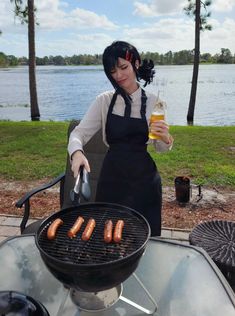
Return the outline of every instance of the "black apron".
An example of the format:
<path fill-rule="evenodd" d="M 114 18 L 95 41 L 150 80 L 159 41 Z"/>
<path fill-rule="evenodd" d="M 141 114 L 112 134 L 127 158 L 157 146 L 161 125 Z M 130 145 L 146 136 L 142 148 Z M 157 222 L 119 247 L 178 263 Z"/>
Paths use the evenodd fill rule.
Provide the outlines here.
<path fill-rule="evenodd" d="M 112 113 L 117 97 L 117 93 L 115 93 L 111 101 L 107 115 L 106 130 L 106 136 L 109 149 L 105 157 L 97 187 L 96 202 L 104 202 L 115 203 L 132 208 L 142 214 L 148 220 L 151 230 L 151 236 L 159 236 L 161 233 L 161 220 L 162 192 L 161 179 L 154 162 L 147 151 L 148 131 L 148 126 L 145 114 L 146 112 L 146 102 L 147 98 L 144 90 L 142 88 L 141 107 L 141 118 L 134 118 L 130 117 L 131 111 L 131 105 L 126 104 L 124 117 Z"/>

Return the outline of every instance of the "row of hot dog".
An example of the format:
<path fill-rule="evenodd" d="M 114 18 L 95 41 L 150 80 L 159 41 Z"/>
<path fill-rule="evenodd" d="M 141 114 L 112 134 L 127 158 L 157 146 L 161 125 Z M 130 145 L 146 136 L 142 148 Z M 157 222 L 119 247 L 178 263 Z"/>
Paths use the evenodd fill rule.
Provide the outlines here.
<path fill-rule="evenodd" d="M 122 238 L 122 233 L 124 225 L 124 221 L 122 220 L 118 220 L 114 226 L 113 222 L 109 219 L 110 220 L 106 220 L 104 227 L 104 242 L 109 243 L 113 241 L 116 243 L 120 242 Z M 56 218 L 50 225 L 47 230 L 47 237 L 50 241 L 51 240 L 55 239 L 56 237 L 57 232 L 60 226 L 63 225 L 63 220 L 59 218 Z M 92 235 L 93 232 L 95 228 L 96 224 L 95 220 L 91 217 L 88 221 L 84 230 L 81 237 L 83 241 L 88 241 Z M 73 238 L 77 235 L 81 228 L 85 220 L 82 216 L 79 216 L 76 220 L 72 227 L 71 227 L 67 233 L 67 234 L 69 238 Z"/>

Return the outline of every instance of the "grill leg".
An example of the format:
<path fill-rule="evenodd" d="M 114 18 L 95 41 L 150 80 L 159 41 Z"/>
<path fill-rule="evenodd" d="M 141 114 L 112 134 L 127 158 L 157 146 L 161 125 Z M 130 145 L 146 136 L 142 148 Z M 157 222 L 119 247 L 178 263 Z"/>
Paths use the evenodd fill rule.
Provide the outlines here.
<path fill-rule="evenodd" d="M 156 302 L 144 285 L 140 280 L 134 272 L 133 275 L 134 276 L 136 280 L 140 285 L 143 289 L 153 304 L 154 305 L 154 309 L 152 310 L 147 309 L 134 302 L 127 298 L 121 295 L 119 299 L 125 302 L 130 305 L 131 305 L 135 308 L 149 315 L 152 315 L 157 311 L 158 307 L 157 303 Z"/>
<path fill-rule="evenodd" d="M 65 287 L 64 288 L 64 296 L 62 298 L 58 311 L 56 315 L 57 316 L 63 316 L 64 314 L 63 310 L 64 308 L 65 303 L 68 297 L 69 292 L 70 294 L 70 289 Z"/>

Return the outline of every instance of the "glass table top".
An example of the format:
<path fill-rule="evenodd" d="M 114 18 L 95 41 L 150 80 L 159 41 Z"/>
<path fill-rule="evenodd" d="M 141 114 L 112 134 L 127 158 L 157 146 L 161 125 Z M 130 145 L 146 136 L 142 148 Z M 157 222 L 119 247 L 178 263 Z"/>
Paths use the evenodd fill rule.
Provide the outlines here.
<path fill-rule="evenodd" d="M 81 310 L 73 303 L 71 291 L 58 281 L 47 269 L 36 246 L 33 235 L 23 235 L 16 237 L 10 238 L 0 244 L 0 291 L 13 290 L 29 295 L 43 304 L 51 316 L 67 315 L 72 316 L 105 315 L 120 316 L 145 315 L 155 309 L 154 300 L 157 304 L 157 310 L 153 315 L 166 316 L 219 316 L 223 315 L 230 316 L 235 316 L 235 295 L 224 277 L 213 262 L 204 251 L 192 246 L 182 244 L 155 238 L 149 240 L 146 250 L 135 273 L 122 284 L 122 294 L 113 306 L 106 310 L 94 312 L 89 312 Z"/>

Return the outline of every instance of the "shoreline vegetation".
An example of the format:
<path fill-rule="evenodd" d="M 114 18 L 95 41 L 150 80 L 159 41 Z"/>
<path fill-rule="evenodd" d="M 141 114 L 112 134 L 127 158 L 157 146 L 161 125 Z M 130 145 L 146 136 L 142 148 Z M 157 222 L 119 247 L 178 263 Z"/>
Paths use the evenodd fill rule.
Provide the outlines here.
<path fill-rule="evenodd" d="M 177 176 L 188 176 L 192 180 L 193 184 L 199 184 L 210 187 L 225 187 L 232 190 L 235 188 L 235 168 L 234 164 L 235 152 L 235 126 L 171 126 L 170 131 L 174 138 L 174 145 L 172 151 L 165 153 L 155 153 L 151 145 L 149 145 L 149 152 L 156 163 L 162 177 L 163 185 L 174 186 L 174 178 Z M 0 131 L 1 135 L 0 148 L 0 178 L 7 180 L 31 181 L 47 178 L 53 178 L 65 170 L 67 151 L 67 131 L 70 121 L 61 122 L 45 121 L 34 122 L 22 121 L 18 122 L 12 121 L 0 121 Z"/>
<path fill-rule="evenodd" d="M 36 57 L 36 65 L 69 65 L 73 66 L 80 65 L 102 65 L 102 54 L 97 54 L 93 55 L 89 54 L 83 54 L 75 55 L 71 56 L 60 56 L 62 55 L 52 56 Z M 182 51 L 175 52 L 169 51 L 165 54 L 161 54 L 157 52 L 142 52 L 141 55 L 142 60 L 146 58 L 147 59 L 152 59 L 155 65 L 186 65 L 190 64 L 193 65 L 194 61 L 194 50 L 180 50 Z M 200 64 L 235 64 L 235 54 L 232 54 L 228 48 L 221 48 L 221 52 L 213 55 L 209 53 L 204 53 L 200 54 Z M 0 67 L 8 67 L 17 66 L 28 65 L 29 61 L 27 57 L 17 57 L 13 55 L 7 55 L 0 51 Z"/>

